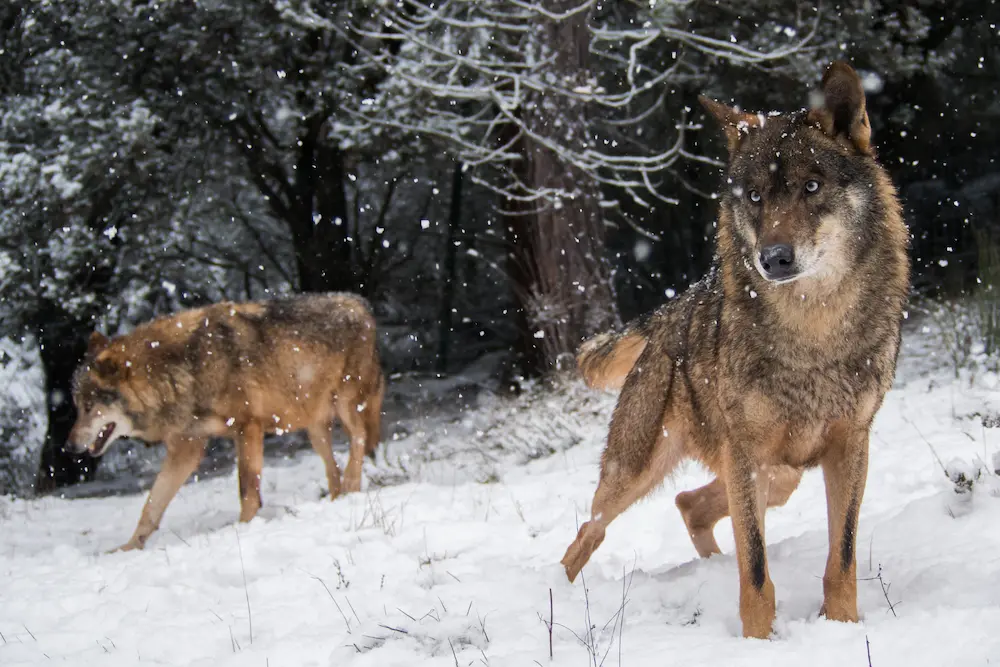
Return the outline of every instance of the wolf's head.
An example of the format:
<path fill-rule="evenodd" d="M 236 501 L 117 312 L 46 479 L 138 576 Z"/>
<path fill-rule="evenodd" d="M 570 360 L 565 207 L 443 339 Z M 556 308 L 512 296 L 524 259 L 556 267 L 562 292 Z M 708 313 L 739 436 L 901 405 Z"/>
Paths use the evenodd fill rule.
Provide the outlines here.
<path fill-rule="evenodd" d="M 811 109 L 784 115 L 746 113 L 703 97 L 700 101 L 721 124 L 726 134 L 730 155 L 720 223 L 720 251 L 740 254 L 743 263 L 770 285 L 809 279 L 816 286 L 835 287 L 864 257 L 871 243 L 884 202 L 880 200 L 880 168 L 874 160 L 862 81 L 848 64 L 836 61 L 827 69 Z"/>
<path fill-rule="evenodd" d="M 77 413 L 77 419 L 70 433 L 66 446 L 68 450 L 80 453 L 86 452 L 95 457 L 103 454 L 114 440 L 134 434 L 136 426 L 120 389 L 129 371 L 128 363 L 116 355 L 109 339 L 95 331 L 91 336 L 88 350 L 84 360 L 75 372 L 73 386 L 73 398 Z"/>

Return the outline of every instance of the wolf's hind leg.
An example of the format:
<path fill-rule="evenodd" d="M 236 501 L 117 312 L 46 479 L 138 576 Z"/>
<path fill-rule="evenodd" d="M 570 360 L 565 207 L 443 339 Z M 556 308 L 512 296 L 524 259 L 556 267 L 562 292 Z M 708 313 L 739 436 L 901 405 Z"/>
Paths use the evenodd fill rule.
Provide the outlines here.
<path fill-rule="evenodd" d="M 345 493 L 361 491 L 361 483 L 363 460 L 367 446 L 367 438 L 366 419 L 363 413 L 369 409 L 363 398 L 352 392 L 351 394 L 338 396 L 336 403 L 337 413 L 350 440 L 350 450 L 349 459 L 344 472 L 343 489 Z"/>
<path fill-rule="evenodd" d="M 675 502 L 681 514 L 693 543 L 700 557 L 705 558 L 713 554 L 721 553 L 713 533 L 716 522 L 730 515 L 727 495 L 724 483 L 721 479 L 717 478 L 708 484 L 695 490 L 682 492 L 676 496 Z M 767 498 L 767 508 L 783 506 L 800 483 L 802 471 L 788 466 L 775 466 L 770 469 L 770 482 Z"/>
<path fill-rule="evenodd" d="M 248 522 L 256 515 L 262 504 L 261 495 L 261 478 L 263 458 L 263 428 L 257 421 L 251 421 L 244 425 L 237 437 L 235 438 L 241 507 L 240 522 Z"/>
<path fill-rule="evenodd" d="M 204 438 L 171 438 L 166 441 L 167 454 L 143 508 L 139 522 L 131 539 L 117 550 L 125 551 L 143 548 L 149 536 L 158 529 L 162 517 L 167 506 L 187 479 L 197 468 L 203 456 L 206 442 Z"/>
<path fill-rule="evenodd" d="M 729 515 L 729 507 L 724 483 L 717 477 L 710 483 L 695 490 L 682 492 L 676 496 L 675 503 L 681 514 L 693 544 L 700 557 L 705 558 L 721 552 L 714 535 L 714 528 L 717 522 Z"/>
<path fill-rule="evenodd" d="M 592 503 L 591 519 L 582 525 L 575 540 L 567 550 L 561 562 L 565 568 L 568 578 L 572 582 L 604 539 L 607 526 L 620 514 L 655 487 L 679 464 L 686 454 L 679 433 L 668 435 L 669 428 L 658 429 L 646 447 L 647 456 L 636 458 L 637 451 L 623 449 L 617 440 L 629 425 L 618 423 L 617 413 L 609 437 L 609 443 L 602 458 L 600 481 Z"/>
<path fill-rule="evenodd" d="M 381 438 L 382 407 L 385 393 L 385 383 L 379 369 L 380 376 L 377 383 L 368 395 L 362 415 L 365 423 L 365 454 L 375 460 L 375 452 Z"/>
<path fill-rule="evenodd" d="M 683 419 L 676 419 L 668 405 L 674 398 L 671 393 L 674 363 L 659 345 L 647 344 L 625 381 L 612 417 L 606 446 L 602 456 L 600 480 L 592 502 L 591 520 L 582 525 L 575 540 L 567 550 L 562 560 L 568 578 L 572 582 L 604 539 L 606 528 L 615 518 L 662 481 L 666 474 L 672 471 L 685 456 Z"/>
<path fill-rule="evenodd" d="M 329 496 L 331 500 L 336 499 L 340 492 L 341 483 L 339 467 L 332 452 L 332 437 L 330 420 L 325 420 L 320 424 L 312 426 L 308 429 L 309 440 L 313 448 L 323 461 L 328 482 Z"/>

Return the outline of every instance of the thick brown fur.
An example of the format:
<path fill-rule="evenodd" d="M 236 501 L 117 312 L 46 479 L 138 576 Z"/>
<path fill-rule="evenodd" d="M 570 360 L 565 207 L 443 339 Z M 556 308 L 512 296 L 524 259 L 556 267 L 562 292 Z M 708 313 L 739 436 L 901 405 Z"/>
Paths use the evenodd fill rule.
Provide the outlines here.
<path fill-rule="evenodd" d="M 95 331 L 86 358 L 76 372 L 73 396 L 78 415 L 66 447 L 100 456 L 116 438 L 126 436 L 166 445 L 167 455 L 146 502 L 136 532 L 123 549 L 141 548 L 157 528 L 167 505 L 199 463 L 208 437 L 228 437 L 236 443 L 241 508 L 240 521 L 250 521 L 261 506 L 260 487 L 264 434 L 306 430 L 313 447 L 324 461 L 331 498 L 360 489 L 363 457 L 378 445 L 384 382 L 377 351 L 375 323 L 367 304 L 355 295 L 333 293 L 251 303 L 221 303 L 157 319 L 110 340 Z M 332 422 L 338 416 L 351 440 L 349 461 L 342 480 L 332 452 Z"/>
<path fill-rule="evenodd" d="M 824 614 L 834 620 L 857 621 L 855 548 L 857 520 L 865 484 L 870 424 L 894 378 L 902 315 L 909 288 L 908 236 L 891 179 L 874 157 L 860 79 L 850 66 L 838 62 L 830 66 L 822 82 L 823 104 L 812 110 L 777 116 L 746 114 L 707 100 L 704 105 L 725 129 L 730 149 L 727 186 L 720 207 L 716 260 L 709 274 L 680 297 L 614 335 L 604 334 L 583 345 L 577 361 L 589 386 L 623 387 L 612 420 L 590 521 L 584 524 L 562 561 L 571 582 L 601 542 L 612 520 L 659 483 L 684 458 L 698 459 L 718 476 L 703 488 L 679 494 L 676 501 L 700 556 L 719 552 L 712 530 L 719 519 L 732 515 L 740 580 L 740 612 L 745 636 L 768 637 L 775 614 L 775 593 L 767 569 L 764 535 L 764 508 L 784 503 L 797 486 L 803 469 L 821 465 L 827 488 L 830 550 L 824 581 Z M 794 250 L 794 275 L 776 278 L 764 264 L 762 249 L 782 243 Z"/>
<path fill-rule="evenodd" d="M 586 341 L 577 353 L 577 365 L 588 387 L 602 389 L 620 389 L 626 376 L 646 347 L 646 338 L 634 331 L 628 329 L 619 334 L 600 334 Z"/>

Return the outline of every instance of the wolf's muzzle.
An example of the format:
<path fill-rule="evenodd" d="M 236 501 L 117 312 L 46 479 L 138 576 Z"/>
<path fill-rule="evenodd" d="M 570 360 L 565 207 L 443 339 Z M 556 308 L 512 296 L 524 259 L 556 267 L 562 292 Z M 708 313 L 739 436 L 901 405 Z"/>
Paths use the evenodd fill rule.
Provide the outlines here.
<path fill-rule="evenodd" d="M 764 247 L 759 256 L 760 265 L 763 270 L 765 279 L 779 281 L 793 276 L 796 272 L 794 251 L 791 245 L 785 244 L 777 244 Z"/>

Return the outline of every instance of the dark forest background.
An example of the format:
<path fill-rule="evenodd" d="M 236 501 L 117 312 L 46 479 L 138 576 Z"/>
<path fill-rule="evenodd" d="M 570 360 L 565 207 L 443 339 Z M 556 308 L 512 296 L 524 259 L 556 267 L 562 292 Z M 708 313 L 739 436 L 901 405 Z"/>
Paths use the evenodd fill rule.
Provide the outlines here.
<path fill-rule="evenodd" d="M 995 2 L 854 0 L 839 3 L 582 0 L 376 1 L 266 0 L 6 0 L 0 6 L 0 336 L 10 342 L 1 363 L 38 365 L 44 399 L 44 446 L 32 456 L 36 490 L 43 491 L 91 477 L 95 462 L 70 458 L 60 450 L 72 421 L 71 377 L 93 329 L 114 335 L 156 315 L 223 299 L 247 300 L 305 291 L 348 290 L 368 297 L 378 316 L 387 371 L 453 373 L 488 353 L 500 353 L 505 386 L 564 366 L 581 339 L 654 307 L 700 277 L 711 258 L 723 143 L 696 102 L 700 93 L 753 110 L 801 109 L 831 59 L 846 58 L 864 75 L 874 140 L 903 197 L 912 236 L 915 303 L 946 305 L 962 297 L 997 310 L 985 299 L 999 274 L 995 238 L 1000 220 L 1000 9 Z M 14 486 L 3 474 L 34 416 L 22 405 L 0 409 L 0 494 Z"/>

